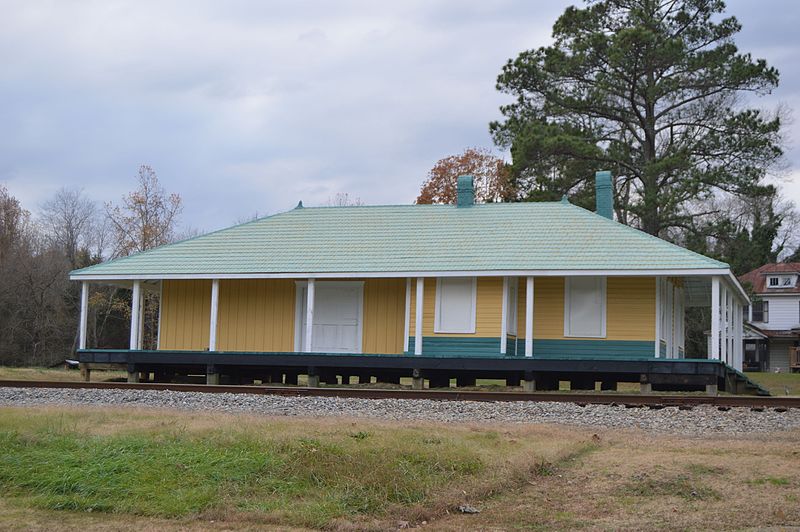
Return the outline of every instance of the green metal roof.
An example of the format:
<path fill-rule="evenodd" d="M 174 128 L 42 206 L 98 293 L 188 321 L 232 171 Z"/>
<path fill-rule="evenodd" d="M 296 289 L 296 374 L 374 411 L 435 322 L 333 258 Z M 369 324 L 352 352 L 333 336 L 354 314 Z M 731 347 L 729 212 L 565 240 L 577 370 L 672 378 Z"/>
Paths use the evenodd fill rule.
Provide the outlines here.
<path fill-rule="evenodd" d="M 234 274 L 348 273 L 549 270 L 642 270 L 727 269 L 728 265 L 693 252 L 565 202 L 533 203 L 482 204 L 465 207 L 442 205 L 370 206 L 300 208 L 72 272 L 72 276 L 106 276 Z"/>

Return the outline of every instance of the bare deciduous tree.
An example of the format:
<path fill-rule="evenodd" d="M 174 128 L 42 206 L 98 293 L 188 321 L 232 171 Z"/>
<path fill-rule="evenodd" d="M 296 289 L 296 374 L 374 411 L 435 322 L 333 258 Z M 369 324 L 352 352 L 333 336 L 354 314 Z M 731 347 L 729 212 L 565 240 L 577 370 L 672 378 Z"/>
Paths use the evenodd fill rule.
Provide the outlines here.
<path fill-rule="evenodd" d="M 45 230 L 53 241 L 54 246 L 63 250 L 72 268 L 78 268 L 86 264 L 79 264 L 78 257 L 79 251 L 84 250 L 88 255 L 93 239 L 93 234 L 96 230 L 96 208 L 95 203 L 85 196 L 80 189 L 61 188 L 54 197 L 44 203 L 41 209 L 41 219 Z"/>
<path fill-rule="evenodd" d="M 340 192 L 331 197 L 329 197 L 324 206 L 332 206 L 336 207 L 351 206 L 363 206 L 364 204 L 363 200 L 359 197 L 351 197 L 348 193 L 344 192 Z"/>
<path fill-rule="evenodd" d="M 167 194 L 161 185 L 154 170 L 149 165 L 141 165 L 137 173 L 138 188 L 123 197 L 121 205 L 106 204 L 107 217 L 110 222 L 115 238 L 114 257 L 125 256 L 150 249 L 173 241 L 178 216 L 182 209 L 182 199 L 177 193 Z"/>

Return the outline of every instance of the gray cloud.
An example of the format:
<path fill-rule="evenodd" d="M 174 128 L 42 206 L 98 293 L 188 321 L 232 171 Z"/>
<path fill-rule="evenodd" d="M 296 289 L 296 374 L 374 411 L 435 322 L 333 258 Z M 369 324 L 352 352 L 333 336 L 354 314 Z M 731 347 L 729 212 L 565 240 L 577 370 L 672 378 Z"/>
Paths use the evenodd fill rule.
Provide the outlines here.
<path fill-rule="evenodd" d="M 481 1 L 414 1 L 395 4 L 363 1 L 323 2 L 5 2 L 0 23 L 0 99 L 4 126 L 0 132 L 0 179 L 31 208 L 62 185 L 81 186 L 100 201 L 115 200 L 131 187 L 137 165 L 144 162 L 153 165 L 167 188 L 184 195 L 186 224 L 207 230 L 223 226 L 254 212 L 265 214 L 291 208 L 300 198 L 309 204 L 321 203 L 336 192 L 346 191 L 371 203 L 411 203 L 426 172 L 438 158 L 474 145 L 491 146 L 488 125 L 505 99 L 494 90 L 495 79 L 505 61 L 525 49 L 547 44 L 553 21 L 569 2 Z M 798 41 L 795 30 L 798 9 L 793 1 L 752 2 L 737 0 L 728 9 L 744 23 L 741 47 L 781 68 L 783 86 L 758 105 L 800 104 Z M 800 184 L 786 184 L 787 192 L 800 200 Z M 792 145 L 788 161 L 797 169 L 799 151 Z"/>

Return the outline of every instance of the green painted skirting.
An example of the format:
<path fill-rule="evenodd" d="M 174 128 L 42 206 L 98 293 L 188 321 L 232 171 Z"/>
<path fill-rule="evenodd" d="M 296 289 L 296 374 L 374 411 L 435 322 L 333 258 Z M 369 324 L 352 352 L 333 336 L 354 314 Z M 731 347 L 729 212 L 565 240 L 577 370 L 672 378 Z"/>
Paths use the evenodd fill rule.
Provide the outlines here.
<path fill-rule="evenodd" d="M 423 337 L 423 353 L 427 355 L 436 356 L 471 357 L 490 357 L 495 356 L 500 357 L 500 338 L 479 338 L 469 337 L 465 338 L 453 337 Z M 410 337 L 408 354 L 413 354 L 415 349 L 415 337 Z"/>
<path fill-rule="evenodd" d="M 654 359 L 654 342 L 642 341 L 586 340 L 554 340 L 534 339 L 534 357 L 541 358 L 566 359 L 615 358 L 628 359 Z M 499 357 L 500 338 L 423 337 L 423 354 L 433 356 L 474 357 Z M 508 338 L 507 356 L 524 356 L 525 340 Z M 415 338 L 409 337 L 409 355 L 414 353 Z"/>
<path fill-rule="evenodd" d="M 654 359 L 654 342 L 646 341 L 635 341 L 580 339 L 534 339 L 534 357 L 541 358 L 574 359 L 582 359 L 602 357 L 607 358 L 618 357 L 628 359 Z M 519 339 L 517 349 L 519 353 L 524 353 L 524 339 Z"/>

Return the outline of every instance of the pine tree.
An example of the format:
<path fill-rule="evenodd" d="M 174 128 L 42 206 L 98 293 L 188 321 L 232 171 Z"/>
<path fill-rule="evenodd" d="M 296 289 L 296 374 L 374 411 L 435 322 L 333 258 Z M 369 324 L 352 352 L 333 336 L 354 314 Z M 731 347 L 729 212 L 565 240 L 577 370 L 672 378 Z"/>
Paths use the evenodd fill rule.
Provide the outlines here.
<path fill-rule="evenodd" d="M 523 200 L 555 199 L 567 192 L 580 204 L 590 204 L 594 194 L 586 180 L 598 169 L 612 170 L 615 175 L 616 214 L 619 221 L 637 226 L 653 235 L 690 230 L 698 205 L 717 195 L 760 195 L 764 176 L 782 159 L 780 118 L 746 106 L 746 95 L 764 95 L 778 85 L 779 71 L 737 49 L 733 39 L 742 27 L 734 17 L 721 18 L 726 5 L 720 0 L 601 0 L 583 8 L 569 7 L 553 26 L 554 45 L 526 51 L 507 63 L 498 79 L 497 89 L 513 96 L 514 102 L 501 108 L 504 120 L 490 124 L 497 145 L 511 149 L 513 181 Z"/>

